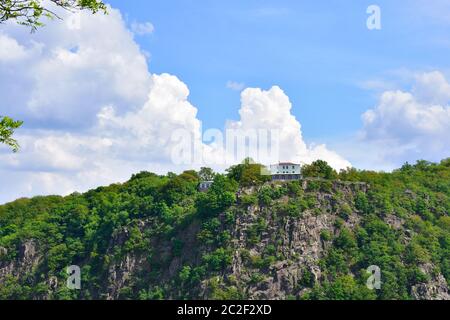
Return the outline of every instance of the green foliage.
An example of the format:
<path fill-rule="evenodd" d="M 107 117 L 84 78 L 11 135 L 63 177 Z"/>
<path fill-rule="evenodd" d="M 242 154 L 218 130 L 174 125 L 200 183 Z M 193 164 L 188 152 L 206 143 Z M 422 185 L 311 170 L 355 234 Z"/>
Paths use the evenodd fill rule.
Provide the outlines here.
<path fill-rule="evenodd" d="M 348 203 L 344 203 L 340 206 L 339 211 L 339 215 L 342 219 L 347 220 L 352 213 L 353 211 L 349 204 Z"/>
<path fill-rule="evenodd" d="M 330 231 L 326 230 L 322 230 L 320 234 L 321 239 L 324 241 L 328 241 L 332 240 L 333 237 Z"/>
<path fill-rule="evenodd" d="M 32 31 L 36 30 L 39 27 L 43 26 L 42 17 L 45 17 L 49 19 L 60 18 L 55 12 L 54 7 L 36 0 L 10 1 L 12 0 L 0 0 L 0 24 L 10 20 L 14 20 L 19 24 L 31 27 Z M 69 10 L 88 10 L 94 13 L 100 11 L 107 12 L 107 7 L 102 1 L 94 0 L 50 0 L 53 6 L 63 8 Z"/>
<path fill-rule="evenodd" d="M 339 176 L 338 175 L 334 169 L 330 166 L 329 167 L 328 163 L 322 160 L 318 160 L 309 165 L 304 165 L 302 168 L 302 175 L 305 177 L 321 178 L 326 179 L 331 179 L 329 180 L 335 179 Z"/>
<path fill-rule="evenodd" d="M 199 182 L 200 178 L 199 174 L 194 170 L 189 170 L 185 171 L 181 174 L 178 176 L 182 179 L 189 182 L 193 182 L 197 184 Z"/>
<path fill-rule="evenodd" d="M 308 296 L 309 299 L 325 300 L 372 300 L 376 299 L 375 293 L 362 284 L 358 284 L 354 278 L 348 275 L 338 277 L 334 282 L 327 282 L 321 287 L 315 287 L 313 291 Z"/>
<path fill-rule="evenodd" d="M 281 215 L 285 215 L 290 217 L 297 218 L 301 217 L 303 212 L 309 207 L 308 203 L 302 198 L 295 198 L 293 199 L 289 199 L 287 203 L 282 203 L 277 206 L 277 213 Z"/>
<path fill-rule="evenodd" d="M 22 285 L 17 278 L 12 276 L 8 276 L 0 285 L 0 300 L 24 300 L 31 299 L 34 290 L 27 285 Z"/>
<path fill-rule="evenodd" d="M 338 237 L 336 238 L 334 243 L 336 247 L 345 250 L 351 250 L 355 248 L 357 246 L 355 237 L 353 233 L 353 232 L 346 228 L 342 229 Z"/>
<path fill-rule="evenodd" d="M 198 212 L 202 217 L 209 217 L 214 216 L 224 211 L 233 204 L 234 204 L 236 200 L 236 196 L 237 186 L 235 182 L 222 175 L 216 175 L 214 182 L 210 188 L 207 193 L 201 193 L 197 198 L 196 204 Z"/>
<path fill-rule="evenodd" d="M 223 248 L 219 248 L 214 251 L 214 252 L 207 254 L 206 253 L 203 257 L 203 262 L 207 265 L 210 270 L 215 271 L 221 271 L 228 267 L 231 264 L 232 260 L 232 251 L 228 249 Z"/>
<path fill-rule="evenodd" d="M 287 185 L 288 194 L 293 197 L 298 197 L 303 195 L 303 190 L 302 186 L 299 181 L 290 181 L 292 182 L 288 182 Z"/>
<path fill-rule="evenodd" d="M 198 175 L 201 181 L 213 181 L 216 175 L 212 169 L 207 167 L 202 167 L 199 172 Z"/>
<path fill-rule="evenodd" d="M 243 195 L 240 197 L 240 201 L 242 205 L 243 206 L 247 208 L 254 205 L 258 204 L 258 198 L 256 195 L 252 194 L 248 195 Z"/>
<path fill-rule="evenodd" d="M 360 212 L 364 213 L 368 213 L 369 211 L 369 203 L 367 197 L 365 193 L 359 192 L 361 193 L 358 193 L 355 199 L 355 206 Z"/>
<path fill-rule="evenodd" d="M 196 192 L 198 179 L 197 181 L 193 176 L 185 173 L 171 179 L 162 187 L 161 191 L 160 196 L 163 201 L 170 206 L 170 205 L 181 202 L 187 197 L 194 195 Z"/>
<path fill-rule="evenodd" d="M 149 290 L 141 290 L 139 293 L 139 300 L 164 300 L 165 294 L 164 289 L 158 286 L 154 288 Z"/>
<path fill-rule="evenodd" d="M 258 193 L 258 199 L 260 206 L 270 206 L 272 202 L 273 198 L 273 191 L 271 187 L 265 186 L 267 187 L 263 187 Z"/>
<path fill-rule="evenodd" d="M 250 277 L 250 279 L 249 283 L 254 285 L 257 284 L 258 284 L 264 281 L 265 277 L 264 275 L 257 272 L 253 272 Z"/>
<path fill-rule="evenodd" d="M 225 287 L 222 280 L 218 277 L 214 277 L 208 281 L 210 293 L 209 298 L 213 300 L 240 300 L 244 298 L 244 296 L 242 292 L 237 288 L 235 286 L 231 286 Z"/>
<path fill-rule="evenodd" d="M 192 268 L 189 266 L 184 266 L 180 272 L 179 275 L 179 277 L 182 282 L 186 282 L 191 278 Z"/>
<path fill-rule="evenodd" d="M 51 271 L 55 271 L 63 269 L 65 265 L 66 266 L 70 265 L 70 258 L 69 251 L 66 244 L 60 244 L 51 248 L 48 253 L 48 266 Z"/>
<path fill-rule="evenodd" d="M 147 172 L 137 173 L 127 183 L 98 188 L 83 194 L 76 193 L 66 197 L 52 196 L 18 200 L 0 207 L 0 263 L 4 265 L 23 256 L 25 246 L 35 246 L 40 254 L 39 263 L 19 277 L 2 277 L 0 287 L 0 299 L 103 299 L 110 268 L 123 264 L 131 256 L 143 261 L 143 270 L 136 271 L 119 292 L 120 299 L 176 299 L 199 298 L 201 284 L 209 283 L 208 297 L 244 299 L 245 285 L 257 286 L 266 279 L 272 277 L 271 268 L 278 260 L 296 264 L 299 256 L 287 253 L 284 237 L 291 239 L 292 226 L 303 217 L 314 218 L 314 213 L 336 213 L 320 233 L 320 238 L 326 242 L 324 254 L 319 263 L 321 277 L 316 281 L 310 269 L 303 270 L 294 291 L 287 293 L 295 298 L 301 288 L 312 288 L 301 299 L 411 299 L 411 288 L 441 273 L 449 283 L 450 275 L 450 159 L 437 163 L 419 162 L 388 173 L 381 173 L 348 169 L 339 174 L 340 180 L 361 181 L 366 184 L 352 184 L 339 191 L 337 187 L 329 189 L 331 181 L 316 180 L 318 186 L 305 192 L 298 181 L 269 186 L 258 181 L 255 188 L 238 193 L 238 182 L 230 176 L 216 174 L 209 192 L 201 193 L 196 188 L 201 177 L 194 171 L 186 171 L 179 175 L 172 173 L 162 176 Z M 61 285 L 49 294 L 48 277 L 55 276 L 62 285 L 66 279 L 65 268 L 73 264 L 82 266 L 83 288 L 75 293 Z M 228 273 L 236 250 L 240 252 L 250 283 L 243 283 Z M 368 276 L 365 269 L 376 264 L 382 271 L 382 286 L 380 290 L 369 291 L 365 285 Z M 236 248 L 234 235 L 247 240 L 243 248 Z M 260 210 L 249 214 L 247 206 L 261 204 Z M 235 230 L 236 220 L 246 227 L 242 230 Z M 433 270 L 423 273 L 424 266 L 431 266 Z M 236 194 L 240 195 L 236 204 Z"/>
<path fill-rule="evenodd" d="M 134 226 L 130 228 L 129 233 L 129 237 L 127 241 L 126 241 L 124 245 L 124 249 L 126 252 L 130 252 L 138 250 L 143 250 L 145 249 L 147 245 L 145 241 L 144 237 L 140 230 L 137 226 Z"/>
<path fill-rule="evenodd" d="M 268 226 L 266 220 L 261 217 L 257 218 L 257 222 L 249 226 L 247 230 L 247 234 L 249 243 L 254 244 L 258 243 L 260 240 L 261 234 L 265 231 L 266 231 Z"/>
<path fill-rule="evenodd" d="M 19 148 L 19 144 L 16 140 L 12 138 L 13 135 L 15 130 L 19 128 L 23 123 L 22 121 L 16 121 L 8 117 L 4 116 L 0 116 L 0 144 L 5 144 L 8 146 L 12 148 L 13 152 L 17 152 Z M 0 5 L 0 15 L 1 13 L 1 3 Z M 0 21 L 1 23 L 1 19 L 0 17 Z"/>
<path fill-rule="evenodd" d="M 221 230 L 222 226 L 221 221 L 217 218 L 213 218 L 205 222 L 204 222 L 201 230 L 196 237 L 200 240 L 202 244 L 211 245 L 223 245 L 227 244 L 231 237 L 229 230 Z"/>
<path fill-rule="evenodd" d="M 315 280 L 316 280 L 314 275 L 310 270 L 306 269 L 304 269 L 301 278 L 298 284 L 302 287 L 312 288 L 315 284 Z"/>
<path fill-rule="evenodd" d="M 249 186 L 262 184 L 271 180 L 271 176 L 264 174 L 265 168 L 263 165 L 254 163 L 251 159 L 245 159 L 243 163 L 238 165 L 233 166 L 227 169 L 228 175 L 229 178 L 234 180 L 238 182 L 242 186 Z"/>

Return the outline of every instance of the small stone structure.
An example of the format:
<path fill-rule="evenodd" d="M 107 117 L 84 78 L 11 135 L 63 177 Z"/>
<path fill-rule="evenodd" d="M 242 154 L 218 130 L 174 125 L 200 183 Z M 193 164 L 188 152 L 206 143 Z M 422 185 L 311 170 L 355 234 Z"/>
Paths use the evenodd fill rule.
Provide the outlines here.
<path fill-rule="evenodd" d="M 213 181 L 202 181 L 201 183 L 200 181 L 199 187 L 199 191 L 202 192 L 207 192 L 213 183 Z"/>

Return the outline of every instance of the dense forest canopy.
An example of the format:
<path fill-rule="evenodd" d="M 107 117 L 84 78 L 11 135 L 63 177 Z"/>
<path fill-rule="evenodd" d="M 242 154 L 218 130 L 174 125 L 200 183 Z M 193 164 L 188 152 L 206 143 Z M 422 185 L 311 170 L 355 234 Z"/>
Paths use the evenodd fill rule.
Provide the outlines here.
<path fill-rule="evenodd" d="M 21 258 L 23 245 L 32 241 L 42 255 L 35 266 L 23 273 L 5 276 L 0 283 L 0 299 L 30 299 L 34 298 L 75 299 L 105 298 L 106 283 L 112 267 L 131 254 L 138 254 L 147 272 L 135 275 L 132 281 L 120 289 L 117 297 L 128 299 L 200 298 L 199 288 L 206 285 L 209 299 L 248 298 L 243 287 L 262 283 L 274 264 L 286 258 L 281 242 L 276 240 L 276 232 L 257 258 L 251 255 L 253 246 L 261 246 L 261 240 L 270 226 L 266 218 L 293 223 L 311 214 L 317 217 L 330 213 L 336 218 L 332 229 L 322 231 L 320 237 L 328 249 L 318 263 L 321 271 L 320 280 L 315 279 L 310 271 L 304 271 L 291 298 L 306 299 L 410 299 L 412 286 L 426 282 L 429 276 L 419 266 L 432 265 L 434 273 L 442 274 L 449 284 L 450 277 L 450 158 L 438 163 L 420 161 L 413 165 L 407 164 L 391 173 L 350 169 L 337 173 L 321 160 L 305 168 L 305 174 L 323 179 L 310 182 L 305 190 L 301 181 L 273 184 L 261 175 L 260 165 L 245 163 L 230 168 L 227 174 L 218 174 L 209 169 L 164 175 L 142 172 L 132 176 L 128 182 L 95 189 L 82 194 L 76 193 L 65 197 L 51 196 L 22 199 L 0 206 L 0 269 Z M 258 208 L 254 223 L 246 228 L 247 245 L 241 250 L 243 264 L 253 272 L 246 285 L 227 275 L 234 258 L 233 227 L 248 215 L 250 208 Z M 84 285 L 80 291 L 69 290 L 63 284 L 50 291 L 49 278 L 55 278 L 64 283 L 66 266 L 81 265 Z M 365 268 L 370 265 L 377 265 L 382 269 L 383 285 L 381 290 L 367 290 Z M 358 192 L 350 196 L 332 186 L 338 181 L 365 182 L 369 187 L 367 192 Z M 198 192 L 198 185 L 202 178 L 215 179 L 212 187 L 206 192 Z M 403 220 L 402 228 L 395 229 L 386 222 L 387 217 Z M 181 263 L 173 276 L 165 278 L 165 270 L 171 269 L 175 260 Z M 326 213 L 319 204 L 328 197 L 333 207 Z M 351 227 L 349 222 L 356 213 L 358 224 Z M 127 234 L 122 243 L 117 243 L 121 233 Z M 293 255 L 288 260 L 301 259 Z"/>

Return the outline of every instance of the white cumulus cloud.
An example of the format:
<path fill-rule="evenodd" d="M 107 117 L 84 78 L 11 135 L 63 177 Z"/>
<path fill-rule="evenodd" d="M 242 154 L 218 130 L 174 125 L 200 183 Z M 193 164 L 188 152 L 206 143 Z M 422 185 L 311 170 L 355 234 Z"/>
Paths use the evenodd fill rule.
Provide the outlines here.
<path fill-rule="evenodd" d="M 4 33 L 0 41 L 7 44 L 7 50 L 20 57 L 4 62 L 0 59 L 0 94 L 3 98 L 1 104 L 3 113 L 23 119 L 30 125 L 43 126 L 88 127 L 93 124 L 97 112 L 105 105 L 115 105 L 119 112 L 142 105 L 145 101 L 151 84 L 151 79 L 145 57 L 127 29 L 119 11 L 111 9 L 108 15 L 83 13 L 79 14 L 79 28 L 73 28 L 68 22 L 73 14 L 65 11 L 59 12 L 65 21 L 51 21 L 45 27 L 30 35 L 29 29 L 10 24 L 4 26 Z M 0 54 L 4 59 L 6 54 Z"/>
<path fill-rule="evenodd" d="M 335 152 L 330 150 L 324 145 L 307 145 L 303 139 L 300 122 L 295 117 L 292 113 L 292 105 L 288 97 L 279 86 L 274 86 L 267 91 L 257 88 L 249 88 L 244 90 L 241 94 L 240 120 L 228 123 L 228 128 L 246 130 L 272 130 L 278 134 L 279 148 L 279 161 L 289 161 L 307 163 L 320 159 L 327 161 L 330 165 L 337 169 L 343 169 L 351 166 L 351 164 Z"/>
<path fill-rule="evenodd" d="M 22 46 L 14 39 L 4 34 L 0 33 L 0 63 L 16 61 L 19 61 L 25 58 L 27 55 L 26 49 Z"/>
<path fill-rule="evenodd" d="M 412 90 L 408 92 L 397 90 L 387 91 L 382 94 L 376 107 L 365 112 L 362 117 L 363 121 L 363 128 L 362 133 L 364 141 L 382 146 L 380 151 L 383 155 L 383 159 L 397 163 L 404 161 L 412 161 L 423 158 L 436 161 L 449 156 L 450 144 L 450 108 L 449 104 L 450 98 L 450 86 L 442 73 L 436 72 L 418 74 Z"/>
<path fill-rule="evenodd" d="M 416 84 L 413 89 L 413 93 L 418 100 L 426 104 L 428 103 L 439 104 L 447 104 L 450 100 L 450 85 L 447 81 L 445 77 L 441 72 L 437 71 L 432 72 L 417 74 L 415 78 L 416 80 Z"/>
<path fill-rule="evenodd" d="M 200 122 L 196 117 L 197 109 L 188 102 L 189 91 L 186 85 L 174 76 L 166 74 L 156 75 L 150 74 L 145 55 L 133 39 L 133 34 L 127 29 L 119 11 L 111 8 L 108 16 L 85 14 L 81 15 L 78 29 L 67 23 L 73 15 L 69 12 L 59 12 L 65 22 L 58 21 L 50 22 L 46 27 L 31 35 L 27 29 L 14 25 L 5 25 L 0 41 L 9 51 L 0 51 L 0 113 L 25 120 L 25 127 L 15 135 L 21 144 L 20 153 L 13 154 L 4 146 L 0 146 L 0 203 L 22 196 L 30 196 L 40 194 L 66 194 L 128 179 L 131 174 L 143 170 L 166 172 L 174 169 L 170 157 L 172 130 L 182 128 L 200 138 Z M 9 55 L 14 53 L 14 59 Z"/>
<path fill-rule="evenodd" d="M 110 8 L 109 15 L 81 13 L 77 24 L 65 23 L 72 20 L 72 13 L 64 11 L 59 12 L 65 21 L 53 21 L 31 36 L 28 29 L 12 24 L 4 25 L 0 41 L 0 113 L 25 121 L 25 126 L 15 135 L 21 144 L 21 152 L 14 154 L 5 146 L 0 146 L 0 203 L 21 197 L 43 194 L 66 194 L 126 180 L 134 173 L 144 170 L 156 172 L 179 171 L 193 166 L 174 165 L 173 151 L 177 144 L 173 139 L 173 133 L 181 129 L 199 148 L 206 163 L 220 164 L 228 156 L 220 143 L 202 144 L 201 122 L 197 117 L 197 109 L 189 101 L 189 88 L 175 76 L 167 74 L 156 75 L 149 72 L 146 55 L 138 46 L 118 10 Z M 306 145 L 302 137 L 300 124 L 291 113 L 292 106 L 288 98 L 280 88 L 274 87 L 267 91 L 259 89 L 246 89 L 241 94 L 240 120 L 229 123 L 228 128 L 260 129 L 258 128 L 280 130 L 281 161 L 310 162 L 318 158 L 326 160 L 336 168 L 345 168 L 351 164 L 322 145 Z"/>

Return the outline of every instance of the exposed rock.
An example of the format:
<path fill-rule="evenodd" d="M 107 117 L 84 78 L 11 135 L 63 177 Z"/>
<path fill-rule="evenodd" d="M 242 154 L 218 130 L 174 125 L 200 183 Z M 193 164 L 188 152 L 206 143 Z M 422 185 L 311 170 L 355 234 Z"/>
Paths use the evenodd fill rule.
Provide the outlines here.
<path fill-rule="evenodd" d="M 134 273 L 137 271 L 138 267 L 142 267 L 143 263 L 143 259 L 138 257 L 135 255 L 127 254 L 125 258 L 117 263 L 112 264 L 109 270 L 107 294 L 106 298 L 109 300 L 118 299 L 120 295 L 120 290 L 126 287 Z"/>
<path fill-rule="evenodd" d="M 333 245 L 333 238 L 340 235 L 341 229 L 336 222 L 343 223 L 346 228 L 354 230 L 361 224 L 361 216 L 353 205 L 354 197 L 361 192 L 367 192 L 369 186 L 362 183 L 348 183 L 336 180 L 332 185 L 333 191 L 308 193 L 314 204 L 303 207 L 302 212 L 287 213 L 274 211 L 272 207 L 262 207 L 258 205 L 252 205 L 247 208 L 236 206 L 235 219 L 226 229 L 232 239 L 225 245 L 232 253 L 232 263 L 224 270 L 200 277 L 194 288 L 187 286 L 190 296 L 197 298 L 210 298 L 212 284 L 217 288 L 238 288 L 245 298 L 254 299 L 285 299 L 294 297 L 298 298 L 309 292 L 314 284 L 324 281 L 324 275 L 319 263 Z M 157 286 L 168 287 L 165 298 L 174 299 L 178 298 L 183 288 L 170 289 L 170 285 L 180 280 L 178 276 L 183 266 L 195 267 L 201 265 L 203 254 L 218 248 L 200 241 L 198 235 L 204 221 L 192 220 L 180 230 L 176 230 L 168 236 L 156 236 L 147 241 L 148 248 L 131 249 L 126 245 L 134 230 L 129 225 L 116 230 L 109 240 L 105 255 L 104 274 L 100 275 L 99 287 L 93 290 L 92 296 L 96 298 L 117 299 L 121 298 L 121 292 L 133 290 L 133 286 L 137 281 L 151 289 Z M 20 277 L 33 271 L 45 258 L 46 252 L 33 240 L 28 240 L 18 247 L 16 257 L 10 261 L 1 258 L 7 256 L 10 251 L 0 246 L 0 281 L 8 276 Z M 427 283 L 419 284 L 411 288 L 411 296 L 416 299 L 441 299 L 450 300 L 447 282 L 442 274 L 436 273 L 432 264 L 426 264 L 419 267 L 430 279 Z M 383 219 L 392 228 L 399 231 L 406 243 L 415 235 L 412 230 L 405 230 L 405 220 L 392 214 L 386 214 Z M 48 286 L 48 294 L 38 297 L 44 299 L 51 296 L 64 282 L 55 277 L 40 280 Z M 146 220 L 135 220 L 134 225 L 143 235 L 154 223 L 153 217 Z M 262 220 L 265 225 L 258 233 L 256 240 L 250 233 Z M 287 205 L 292 198 L 285 196 L 274 201 L 276 205 Z M 257 191 L 256 187 L 242 189 L 239 194 L 251 194 Z M 349 208 L 345 213 L 345 221 L 338 217 L 343 204 Z M 181 252 L 174 254 L 174 238 L 182 248 Z M 309 183 L 318 179 L 303 180 L 303 189 L 307 189 Z M 156 276 L 150 280 L 144 276 L 156 270 Z M 224 228 L 225 213 L 217 216 Z M 151 257 L 155 258 L 157 266 L 149 262 Z M 325 232 L 329 236 L 327 240 L 321 235 Z M 262 261 L 270 256 L 269 262 Z M 270 254 L 266 252 L 270 246 Z M 339 190 L 339 196 L 334 192 Z"/>
<path fill-rule="evenodd" d="M 268 243 L 272 242 L 274 235 L 280 246 L 281 254 L 285 259 L 276 263 L 272 268 L 272 276 L 259 283 L 247 287 L 246 294 L 251 299 L 284 299 L 291 293 L 296 291 L 305 268 L 309 269 L 317 282 L 321 276 L 321 272 L 317 262 L 323 257 L 325 250 L 324 244 L 321 240 L 321 231 L 328 230 L 332 235 L 335 231 L 334 224 L 337 217 L 333 214 L 322 214 L 317 216 L 307 212 L 302 218 L 289 218 L 273 220 L 271 215 L 267 215 L 258 208 L 250 208 L 246 214 L 237 217 L 233 235 L 239 240 L 236 244 L 239 249 L 245 249 L 248 241 L 246 230 L 262 215 L 268 220 L 268 231 L 262 234 L 259 243 L 249 250 L 251 256 L 261 256 Z M 238 250 L 235 250 L 231 271 L 234 276 L 239 279 L 250 279 L 252 274 L 256 271 L 244 264 Z M 347 223 L 351 225 L 357 224 L 359 220 L 356 214 L 350 216 Z"/>
<path fill-rule="evenodd" d="M 384 219 L 384 221 L 390 225 L 393 228 L 397 230 L 401 229 L 404 223 L 404 219 L 403 219 L 392 214 L 388 214 Z"/>
<path fill-rule="evenodd" d="M 16 277 L 25 274 L 29 273 L 37 267 L 42 259 L 42 253 L 38 251 L 37 246 L 37 242 L 34 240 L 26 240 L 20 247 L 16 259 L 9 261 L 4 261 L 0 260 L 0 280 L 4 279 L 8 276 L 12 276 Z M 5 255 L 9 252 L 4 247 L 3 254 Z"/>
<path fill-rule="evenodd" d="M 49 278 L 48 282 L 48 286 L 51 291 L 53 291 L 57 289 L 58 285 L 58 278 L 54 276 L 53 276 Z"/>
<path fill-rule="evenodd" d="M 434 275 L 434 266 L 431 264 L 425 264 L 419 268 L 421 271 L 431 277 L 430 281 L 416 285 L 412 287 L 412 295 L 415 299 L 420 300 L 450 300 L 450 294 L 448 286 L 445 278 L 439 273 Z"/>

